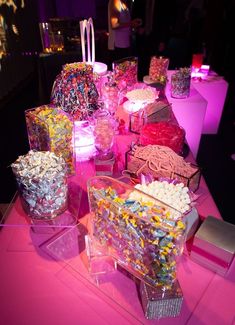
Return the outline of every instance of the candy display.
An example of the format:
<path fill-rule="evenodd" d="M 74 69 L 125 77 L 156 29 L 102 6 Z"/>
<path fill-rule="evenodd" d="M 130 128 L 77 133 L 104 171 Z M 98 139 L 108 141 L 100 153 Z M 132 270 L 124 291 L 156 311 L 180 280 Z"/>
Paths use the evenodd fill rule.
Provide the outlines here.
<path fill-rule="evenodd" d="M 134 89 L 126 93 L 126 96 L 130 102 L 135 103 L 139 102 L 148 104 L 154 102 L 156 98 L 156 93 L 152 87 L 147 87 L 149 88 L 138 89 Z"/>
<path fill-rule="evenodd" d="M 124 98 L 129 99 L 123 103 L 123 108 L 130 113 L 136 112 L 140 110 L 140 109 L 144 109 L 148 104 L 152 103 L 156 102 L 155 101 L 158 97 L 159 92 L 155 88 L 148 86 L 147 86 L 143 83 L 136 83 L 130 90 L 126 92 Z"/>
<path fill-rule="evenodd" d="M 153 103 L 151 103 L 144 107 L 145 108 L 140 110 L 136 112 L 135 112 L 130 115 L 130 131 L 136 133 L 140 133 L 141 129 L 145 124 L 163 121 L 170 121 L 172 118 L 172 113 L 171 106 L 170 104 L 163 101 L 156 101 Z"/>
<path fill-rule="evenodd" d="M 43 105 L 26 111 L 25 114 L 30 149 L 41 151 L 50 151 L 54 152 L 57 156 L 62 156 L 66 163 L 68 173 L 73 173 L 74 171 L 73 137 L 73 123 L 68 115 L 62 110 L 51 105 Z"/>
<path fill-rule="evenodd" d="M 163 177 L 171 179 L 175 179 L 180 182 L 181 182 L 186 186 L 192 191 L 194 192 L 198 189 L 200 181 L 201 175 L 201 171 L 199 167 L 190 163 L 185 161 L 182 157 L 178 155 L 171 149 L 165 146 L 153 145 L 149 145 L 144 147 L 140 146 L 134 146 L 131 150 L 126 153 L 126 168 L 130 173 L 138 175 L 143 174 L 147 175 L 150 174 L 155 178 Z"/>
<path fill-rule="evenodd" d="M 73 63 L 64 65 L 61 73 L 57 76 L 55 81 L 53 87 L 51 95 L 51 102 L 57 106 L 62 108 L 66 112 L 70 114 L 75 120 L 86 120 L 97 108 L 98 93 L 93 78 L 93 71 L 92 66 L 85 63 L 76 62 L 78 63 Z"/>
<path fill-rule="evenodd" d="M 45 151 L 36 151 L 30 150 L 27 154 L 18 158 L 11 166 L 17 182 L 23 207 L 28 215 L 32 218 L 37 219 L 50 219 L 55 217 L 67 209 L 67 193 L 68 189 L 67 184 L 65 164 L 64 159 L 55 155 L 53 152 Z"/>
<path fill-rule="evenodd" d="M 168 58 L 153 56 L 150 61 L 149 74 L 150 80 L 160 83 L 165 85 L 167 81 L 167 72 L 169 64 L 169 60 Z"/>
<path fill-rule="evenodd" d="M 162 121 L 162 122 L 146 124 L 141 130 L 140 137 L 140 144 L 144 146 L 151 144 L 154 145 L 159 145 L 166 146 L 170 148 L 176 152 L 178 154 L 182 153 L 184 143 L 185 139 L 185 133 L 184 129 L 177 125 L 169 122 Z"/>
<path fill-rule="evenodd" d="M 118 107 L 119 103 L 119 90 L 117 84 L 114 80 L 112 75 L 109 75 L 107 80 L 102 87 L 101 96 L 102 100 L 104 103 L 104 108 L 110 112 L 110 114 L 114 115 Z"/>
<path fill-rule="evenodd" d="M 182 213 L 188 212 L 190 208 L 191 200 L 189 193 L 189 188 L 185 187 L 183 183 L 176 183 L 170 182 L 165 180 L 163 181 L 154 181 L 148 184 L 138 184 L 134 187 L 142 192 L 143 192 L 166 203 Z M 133 191 L 130 196 L 130 199 L 135 200 L 140 200 L 141 198 L 139 197 L 140 193 Z"/>
<path fill-rule="evenodd" d="M 189 97 L 190 91 L 191 74 L 191 70 L 188 68 L 181 68 L 180 70 L 175 73 L 171 76 L 171 95 L 173 98 L 177 98 L 181 99 Z"/>
<path fill-rule="evenodd" d="M 88 191 L 91 214 L 92 234 L 101 244 L 107 246 L 110 255 L 114 257 L 120 265 L 127 269 L 130 273 L 152 286 L 163 286 L 167 288 L 171 287 L 176 279 L 176 258 L 181 254 L 185 228 L 181 213 L 173 208 L 119 181 L 108 177 L 92 177 L 88 182 Z M 139 193 L 138 199 L 132 199 L 130 194 L 134 191 Z"/>
<path fill-rule="evenodd" d="M 109 112 L 103 109 L 101 109 L 96 111 L 93 117 L 94 117 L 94 132 L 95 146 L 98 151 L 99 155 L 105 156 L 111 152 L 111 149 L 113 145 L 115 132 L 114 123 L 114 121 L 112 117 L 109 113 Z"/>
<path fill-rule="evenodd" d="M 179 282 L 175 281 L 174 285 L 170 289 L 154 288 L 148 285 L 141 281 L 140 288 L 140 293 L 142 305 L 146 319 L 158 319 L 168 317 L 175 317 L 179 315 L 181 310 L 183 299 L 183 294 Z"/>
<path fill-rule="evenodd" d="M 119 60 L 113 62 L 112 66 L 114 75 L 114 77 L 120 89 L 132 87 L 136 82 L 137 84 L 138 76 L 138 58 L 136 57 L 128 57 L 123 59 Z"/>

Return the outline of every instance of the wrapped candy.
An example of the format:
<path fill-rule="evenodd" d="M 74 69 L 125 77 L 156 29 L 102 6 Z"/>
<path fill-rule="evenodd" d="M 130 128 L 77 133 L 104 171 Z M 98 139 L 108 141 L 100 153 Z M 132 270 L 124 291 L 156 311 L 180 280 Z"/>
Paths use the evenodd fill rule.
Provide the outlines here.
<path fill-rule="evenodd" d="M 53 152 L 45 151 L 43 152 L 30 150 L 25 156 L 20 156 L 11 166 L 17 182 L 22 203 L 24 209 L 29 216 L 34 219 L 50 219 L 55 217 L 63 212 L 67 209 L 67 194 L 68 190 L 65 165 L 63 158 L 56 156 Z"/>
<path fill-rule="evenodd" d="M 138 58 L 136 57 L 128 57 L 120 60 L 114 61 L 112 65 L 113 70 L 114 78 L 118 85 L 119 89 L 128 88 L 132 87 L 136 82 L 137 84 L 138 76 Z"/>
<path fill-rule="evenodd" d="M 153 56 L 152 58 L 151 56 L 149 71 L 149 77 L 151 81 L 160 83 L 161 84 L 165 85 L 167 81 L 167 72 L 169 64 L 169 60 L 168 58 Z"/>
<path fill-rule="evenodd" d="M 141 129 L 140 138 L 140 144 L 144 146 L 151 144 L 152 145 L 159 145 L 166 146 L 170 148 L 176 152 L 178 154 L 182 153 L 184 143 L 185 139 L 185 130 L 178 125 L 163 121 L 162 122 L 152 123 L 147 124 Z"/>
<path fill-rule="evenodd" d="M 70 174 L 74 172 L 74 163 L 73 140 L 73 123 L 68 115 L 62 110 L 51 105 L 44 105 L 32 109 L 26 110 L 25 115 L 28 134 L 28 138 L 30 146 L 30 149 L 34 150 L 43 151 L 52 151 L 57 155 L 63 157 L 66 164 L 67 170 Z"/>
<path fill-rule="evenodd" d="M 189 97 L 190 91 L 191 74 L 191 70 L 188 68 L 180 68 L 179 71 L 178 71 L 171 76 L 171 95 L 173 98 L 177 98 L 181 99 Z"/>
<path fill-rule="evenodd" d="M 85 120 L 97 109 L 98 94 L 93 77 L 93 71 L 92 66 L 85 63 L 76 62 L 78 63 L 73 63 L 64 65 L 61 73 L 57 76 L 55 81 L 53 87 L 51 95 L 51 102 L 57 106 L 61 107 L 64 111 L 68 113 L 76 120 Z"/>
<path fill-rule="evenodd" d="M 182 248 L 184 237 L 185 225 L 181 218 L 182 216 L 180 212 L 130 186 L 117 180 L 104 176 L 102 177 L 94 177 L 88 181 L 88 191 L 91 214 L 92 236 L 108 249 L 110 255 L 123 267 L 133 275 L 150 285 L 155 287 L 162 286 L 169 289 L 174 283 L 176 279 L 176 259 L 182 252 Z M 135 198 L 130 195 L 135 192 Z M 136 193 L 139 195 L 138 199 Z"/>

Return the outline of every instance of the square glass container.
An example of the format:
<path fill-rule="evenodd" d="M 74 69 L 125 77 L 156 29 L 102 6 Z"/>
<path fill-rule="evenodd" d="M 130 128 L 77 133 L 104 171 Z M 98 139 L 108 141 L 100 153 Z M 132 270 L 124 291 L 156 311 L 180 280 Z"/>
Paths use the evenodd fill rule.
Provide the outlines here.
<path fill-rule="evenodd" d="M 52 151 L 57 155 L 63 157 L 66 163 L 67 169 L 69 174 L 73 174 L 75 165 L 73 138 L 73 122 L 67 114 L 62 110 L 51 105 L 43 105 L 38 107 L 30 109 L 25 111 L 25 116 L 27 128 L 29 144 L 31 150 L 44 151 Z"/>
<path fill-rule="evenodd" d="M 132 87 L 138 80 L 138 58 L 133 56 L 132 57 L 128 57 L 118 60 L 114 61 L 112 64 L 113 76 L 119 87 L 119 89 L 128 88 Z"/>
<path fill-rule="evenodd" d="M 171 121 L 172 117 L 172 113 L 171 104 L 167 103 L 163 101 L 157 101 L 153 103 L 148 105 L 142 110 L 135 112 L 130 115 L 130 130 L 131 132 L 139 134 L 141 130 L 141 127 L 148 123 L 153 123 L 163 121 Z"/>
<path fill-rule="evenodd" d="M 141 280 L 154 287 L 161 286 L 170 288 L 176 280 L 176 266 L 178 257 L 182 252 L 185 230 L 185 226 L 180 212 L 158 200 L 118 180 L 105 176 L 97 176 L 88 180 L 88 193 L 90 209 L 91 232 L 90 236 L 95 238 L 99 243 L 107 248 L 109 255 L 113 257 L 117 262 L 120 265 L 133 275 Z"/>
<path fill-rule="evenodd" d="M 175 179 L 182 183 L 186 186 L 193 192 L 195 192 L 199 187 L 201 176 L 201 169 L 196 165 L 189 163 L 192 168 L 192 173 L 189 175 L 182 175 L 173 171 L 173 170 L 162 169 L 157 171 L 151 168 L 151 164 L 148 163 L 147 160 L 142 159 L 134 156 L 134 153 L 132 149 L 128 151 L 127 151 L 125 156 L 126 164 L 126 168 L 130 173 L 135 174 L 137 178 L 141 173 L 144 174 L 151 174 L 155 179 L 162 177 L 164 178 Z"/>

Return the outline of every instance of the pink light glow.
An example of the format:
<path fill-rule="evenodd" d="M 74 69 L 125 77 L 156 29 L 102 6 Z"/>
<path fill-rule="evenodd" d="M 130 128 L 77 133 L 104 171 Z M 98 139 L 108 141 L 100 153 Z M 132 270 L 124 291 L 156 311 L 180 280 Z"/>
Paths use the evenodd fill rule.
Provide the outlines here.
<path fill-rule="evenodd" d="M 107 73 L 107 65 L 101 62 L 95 62 L 93 66 L 93 70 L 95 74 L 96 73 L 100 76 L 101 76 Z"/>
<path fill-rule="evenodd" d="M 95 151 L 94 139 L 93 130 L 92 128 L 87 121 L 75 121 L 74 124 L 74 147 L 75 151 L 76 159 L 81 161 L 88 160 L 94 155 Z"/>
<path fill-rule="evenodd" d="M 125 110 L 129 113 L 133 113 L 138 111 L 145 106 L 145 103 L 143 102 L 139 102 L 137 103 L 131 102 L 128 100 L 125 102 L 124 102 L 123 106 Z"/>

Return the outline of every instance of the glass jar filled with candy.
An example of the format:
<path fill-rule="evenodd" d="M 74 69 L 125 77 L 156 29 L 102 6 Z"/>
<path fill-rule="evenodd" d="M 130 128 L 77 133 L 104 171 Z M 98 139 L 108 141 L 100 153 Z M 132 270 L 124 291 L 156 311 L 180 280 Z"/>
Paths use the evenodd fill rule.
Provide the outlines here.
<path fill-rule="evenodd" d="M 111 115 L 114 115 L 116 111 L 119 104 L 119 89 L 116 82 L 115 81 L 112 74 L 111 73 L 108 77 L 107 83 L 106 81 L 104 85 L 103 85 L 101 94 L 105 109 L 109 111 Z"/>
<path fill-rule="evenodd" d="M 171 97 L 181 99 L 189 97 L 190 93 L 191 72 L 190 68 L 180 68 L 179 71 L 178 71 L 172 75 L 171 80 Z"/>
<path fill-rule="evenodd" d="M 23 207 L 28 216 L 33 219 L 42 220 L 49 220 L 64 212 L 67 208 L 67 195 L 68 191 L 66 165 L 64 159 L 52 152 L 48 151 L 36 151 L 30 150 L 27 154 L 18 158 L 11 166 L 16 179 L 22 204 Z"/>
<path fill-rule="evenodd" d="M 115 122 L 111 114 L 104 108 L 104 104 L 105 103 L 101 102 L 99 104 L 100 108 L 93 114 L 93 120 L 92 122 L 94 126 L 94 132 L 95 146 L 98 152 L 99 159 L 100 158 L 108 159 L 108 157 L 112 155 L 112 148 L 114 140 L 115 130 Z"/>

